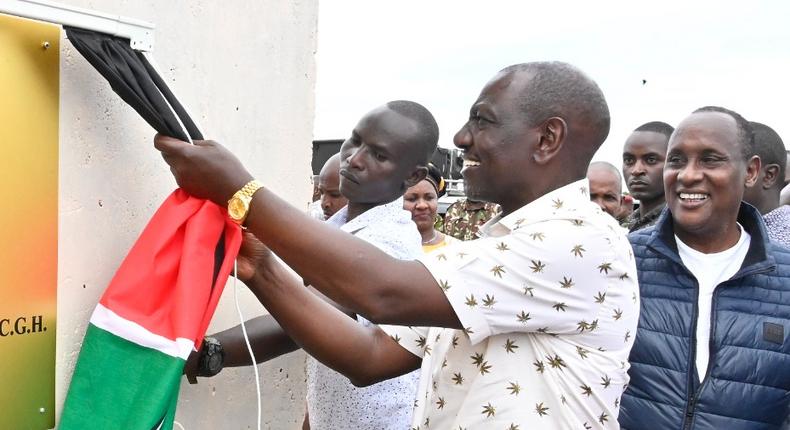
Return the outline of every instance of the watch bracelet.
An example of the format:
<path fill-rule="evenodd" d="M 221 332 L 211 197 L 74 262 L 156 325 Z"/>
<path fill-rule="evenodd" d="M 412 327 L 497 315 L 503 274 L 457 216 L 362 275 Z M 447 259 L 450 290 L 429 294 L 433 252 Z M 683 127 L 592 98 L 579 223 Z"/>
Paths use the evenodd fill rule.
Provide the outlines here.
<path fill-rule="evenodd" d="M 255 179 L 253 179 L 244 185 L 238 192 L 239 193 L 248 197 L 252 197 L 255 191 L 262 187 L 262 184 Z"/>

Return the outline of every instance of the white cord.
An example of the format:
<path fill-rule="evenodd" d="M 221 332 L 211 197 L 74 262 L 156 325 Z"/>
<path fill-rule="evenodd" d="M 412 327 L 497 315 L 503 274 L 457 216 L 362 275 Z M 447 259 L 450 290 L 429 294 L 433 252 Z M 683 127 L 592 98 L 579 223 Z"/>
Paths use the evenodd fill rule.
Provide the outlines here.
<path fill-rule="evenodd" d="M 261 393 L 259 373 L 255 357 L 249 339 L 244 321 L 244 318 L 239 304 L 238 297 L 237 272 L 237 267 L 238 263 L 236 259 L 234 262 L 234 276 L 233 280 L 234 294 L 234 298 L 236 307 L 240 321 L 243 334 L 252 362 L 252 366 L 254 371 L 257 397 L 257 429 L 261 430 L 262 419 L 261 418 L 262 414 L 261 407 Z"/>

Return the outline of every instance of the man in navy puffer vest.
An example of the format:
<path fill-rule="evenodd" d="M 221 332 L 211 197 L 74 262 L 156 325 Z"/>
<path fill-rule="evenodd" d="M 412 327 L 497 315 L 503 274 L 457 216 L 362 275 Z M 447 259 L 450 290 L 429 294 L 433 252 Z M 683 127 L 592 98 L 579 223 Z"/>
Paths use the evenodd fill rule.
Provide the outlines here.
<path fill-rule="evenodd" d="M 698 110 L 681 122 L 669 142 L 664 175 L 667 207 L 655 226 L 629 235 L 636 256 L 641 296 L 641 313 L 635 343 L 630 355 L 630 384 L 623 397 L 619 420 L 623 429 L 780 429 L 787 419 L 790 402 L 790 290 L 790 249 L 769 241 L 760 215 L 756 209 L 741 202 L 744 188 L 754 185 L 760 166 L 759 158 L 751 156 L 752 132 L 749 123 L 736 113 L 723 108 L 707 107 Z"/>

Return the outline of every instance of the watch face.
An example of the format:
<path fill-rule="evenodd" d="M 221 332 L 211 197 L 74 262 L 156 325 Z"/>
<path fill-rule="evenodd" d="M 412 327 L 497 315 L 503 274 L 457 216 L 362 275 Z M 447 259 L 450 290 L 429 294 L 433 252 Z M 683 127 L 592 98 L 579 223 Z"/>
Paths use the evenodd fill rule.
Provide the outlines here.
<path fill-rule="evenodd" d="M 221 369 L 222 361 L 222 356 L 219 354 L 214 354 L 210 356 L 209 355 L 208 360 L 207 367 L 212 373 L 217 372 Z"/>
<path fill-rule="evenodd" d="M 236 198 L 232 198 L 229 202 L 228 207 L 228 212 L 230 217 L 236 220 L 242 219 L 246 211 L 246 207 L 244 203 L 241 199 Z"/>

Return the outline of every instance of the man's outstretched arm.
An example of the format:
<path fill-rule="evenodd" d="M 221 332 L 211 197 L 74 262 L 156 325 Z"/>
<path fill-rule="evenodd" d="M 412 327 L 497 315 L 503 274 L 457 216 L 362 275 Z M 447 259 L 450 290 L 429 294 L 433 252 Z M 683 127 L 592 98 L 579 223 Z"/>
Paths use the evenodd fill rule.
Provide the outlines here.
<path fill-rule="evenodd" d="M 376 323 L 421 326 L 435 326 L 455 328 L 462 328 L 455 313 L 430 272 L 420 262 L 399 260 L 388 255 L 374 246 L 340 230 L 308 218 L 267 189 L 261 189 L 253 198 L 247 227 L 289 265 L 319 291 L 342 306 L 362 315 Z"/>
<path fill-rule="evenodd" d="M 268 189 L 264 188 L 255 193 L 246 223 L 248 229 L 318 290 L 339 304 L 377 323 L 463 328 L 448 300 L 426 268 L 418 262 L 396 260 L 374 246 L 307 216 L 281 199 Z M 232 195 L 253 178 L 236 157 L 219 144 L 209 141 L 196 141 L 194 146 L 159 134 L 155 140 L 155 145 L 169 164 L 178 183 L 185 191 L 197 197 L 209 199 L 224 207 Z"/>
<path fill-rule="evenodd" d="M 357 386 L 364 386 L 405 374 L 420 367 L 421 359 L 407 351 L 377 326 L 363 326 L 304 287 L 302 281 L 281 265 L 271 260 L 271 264 L 261 265 L 251 280 L 245 282 L 296 344 L 316 359 L 347 377 Z"/>
<path fill-rule="evenodd" d="M 262 363 L 300 349 L 300 348 L 283 329 L 272 315 L 262 315 L 246 321 L 245 325 L 251 347 L 254 353 L 256 363 Z M 226 330 L 209 335 L 217 340 L 221 345 L 224 352 L 224 359 L 222 367 L 235 367 L 248 366 L 252 364 L 242 328 L 240 324 Z M 199 351 L 190 355 L 185 368 L 185 373 L 190 377 L 198 376 L 198 363 L 201 352 Z M 328 299 L 310 288 L 311 293 L 326 301 Z M 245 244 L 250 239 L 246 237 Z M 206 347 L 205 342 L 201 348 Z"/>
<path fill-rule="evenodd" d="M 288 353 L 298 350 L 299 348 L 290 338 L 271 315 L 263 315 L 244 322 L 249 338 L 250 344 L 254 352 L 256 363 L 262 363 Z M 252 364 L 240 324 L 224 331 L 209 335 L 219 341 L 224 352 L 224 358 L 221 368 L 247 366 Z M 194 378 L 198 376 L 200 357 L 207 346 L 204 341 L 201 350 L 191 353 L 184 367 L 184 373 L 192 384 L 197 382 Z"/>
<path fill-rule="evenodd" d="M 245 322 L 247 332 L 250 344 L 255 356 L 256 363 L 262 363 L 283 355 L 301 349 L 271 315 L 264 315 L 252 319 Z M 248 232 L 243 232 L 244 238 L 238 256 L 237 277 L 247 284 L 251 283 L 259 265 L 265 264 L 272 258 L 271 253 L 255 236 Z M 235 367 L 252 365 L 241 324 L 209 336 L 219 340 L 224 352 L 223 367 Z M 189 377 L 197 376 L 199 359 L 201 352 L 191 354 L 185 367 L 185 372 Z M 329 300 L 311 287 L 306 287 L 314 294 L 323 300 Z M 339 309 L 347 315 L 352 317 L 345 309 Z M 206 348 L 205 342 L 201 348 Z"/>
<path fill-rule="evenodd" d="M 271 315 L 263 315 L 244 322 L 255 357 L 257 363 L 262 363 L 299 349 L 299 345 L 295 344 Z M 252 365 L 240 324 L 229 329 L 210 335 L 220 342 L 225 353 L 223 367 L 235 367 Z"/>

